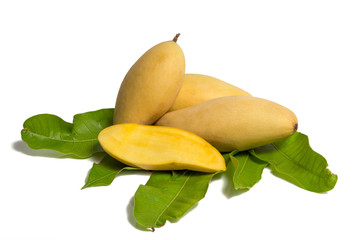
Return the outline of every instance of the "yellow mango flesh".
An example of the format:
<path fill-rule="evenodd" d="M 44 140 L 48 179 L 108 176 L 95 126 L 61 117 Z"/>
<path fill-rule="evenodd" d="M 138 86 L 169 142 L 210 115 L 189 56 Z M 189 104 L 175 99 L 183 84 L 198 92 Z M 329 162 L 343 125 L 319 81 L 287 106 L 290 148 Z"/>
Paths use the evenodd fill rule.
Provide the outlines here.
<path fill-rule="evenodd" d="M 127 123 L 152 124 L 168 111 L 173 104 L 179 92 L 183 82 L 185 71 L 185 58 L 182 50 L 175 41 L 166 41 L 154 46 L 141 56 L 128 72 L 122 82 L 119 90 L 115 106 L 113 124 Z"/>
<path fill-rule="evenodd" d="M 164 127 L 133 124 L 119 124 L 111 126 L 102 130 L 98 136 L 98 139 L 102 147 L 110 156 L 127 165 L 137 167 L 148 170 L 179 170 L 186 169 L 205 172 L 215 172 L 226 169 L 224 158 L 215 148 L 203 139 L 192 133 L 183 130 L 170 127 Z"/>
<path fill-rule="evenodd" d="M 268 144 L 287 137 L 291 135 L 297 130 L 298 122 L 294 113 L 288 109 L 276 103 L 264 99 L 248 96 L 229 96 L 211 100 L 183 109 L 167 113 L 155 124 L 159 126 L 168 126 L 183 129 L 191 132 L 203 138 L 214 146 L 221 152 L 228 152 L 234 150 L 238 150 L 242 151 Z"/>
<path fill-rule="evenodd" d="M 205 75 L 199 74 L 185 74 L 184 81 L 179 93 L 174 103 L 169 111 L 173 111 L 181 109 L 195 105 L 212 99 L 226 96 L 241 95 L 250 96 L 250 94 L 242 89 L 213 77 Z"/>

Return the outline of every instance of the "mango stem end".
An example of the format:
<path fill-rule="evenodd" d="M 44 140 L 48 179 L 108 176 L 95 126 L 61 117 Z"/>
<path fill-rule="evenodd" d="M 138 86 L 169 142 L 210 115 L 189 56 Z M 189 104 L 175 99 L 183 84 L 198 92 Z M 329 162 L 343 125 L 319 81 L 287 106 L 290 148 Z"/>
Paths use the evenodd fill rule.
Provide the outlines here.
<path fill-rule="evenodd" d="M 294 126 L 294 130 L 293 128 L 294 132 L 296 132 L 298 128 L 298 124 L 297 122 Z"/>
<path fill-rule="evenodd" d="M 174 42 L 176 43 L 180 35 L 180 33 L 177 33 L 175 37 L 173 39 Z"/>

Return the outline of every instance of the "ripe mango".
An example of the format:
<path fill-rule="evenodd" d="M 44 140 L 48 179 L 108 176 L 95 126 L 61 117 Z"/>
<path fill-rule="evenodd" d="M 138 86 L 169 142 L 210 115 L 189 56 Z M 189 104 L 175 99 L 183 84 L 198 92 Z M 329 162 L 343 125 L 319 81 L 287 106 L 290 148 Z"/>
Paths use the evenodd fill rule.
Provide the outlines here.
<path fill-rule="evenodd" d="M 259 98 L 250 96 L 228 96 L 207 101 L 190 107 L 167 113 L 155 123 L 159 126 L 168 126 L 183 129 L 194 133 L 203 138 L 214 146 L 221 152 L 228 152 L 234 150 L 246 150 L 271 143 L 287 137 L 291 135 L 297 130 L 298 122 L 294 113 L 288 109 L 274 102 Z"/>
<path fill-rule="evenodd" d="M 185 58 L 182 50 L 176 42 L 178 35 L 173 40 L 160 43 L 151 48 L 140 57 L 130 69 L 122 81 L 117 97 L 114 113 L 113 124 L 127 123 L 152 124 L 168 111 L 174 102 L 183 82 L 185 71 Z"/>
<path fill-rule="evenodd" d="M 169 111 L 173 111 L 177 110 L 191 106 L 216 98 L 227 96 L 239 95 L 243 95 L 250 96 L 250 94 L 242 89 L 213 77 L 205 75 L 199 74 L 185 74 L 184 81 L 181 88 L 179 93 L 174 103 Z"/>
<path fill-rule="evenodd" d="M 112 157 L 127 165 L 149 170 L 179 170 L 186 169 L 205 172 L 215 172 L 226 169 L 225 165 L 225 161 L 221 154 L 211 145 L 199 136 L 184 130 L 170 127 L 153 126 L 136 124 L 128 123 L 130 124 L 119 124 L 108 127 L 102 130 L 98 136 L 98 139 L 103 149 Z"/>

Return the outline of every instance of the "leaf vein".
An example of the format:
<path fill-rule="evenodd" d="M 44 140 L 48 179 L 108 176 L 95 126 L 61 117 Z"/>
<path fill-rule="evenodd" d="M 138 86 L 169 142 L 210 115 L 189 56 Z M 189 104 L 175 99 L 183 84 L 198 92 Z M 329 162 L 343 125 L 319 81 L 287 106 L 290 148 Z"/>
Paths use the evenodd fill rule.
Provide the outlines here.
<path fill-rule="evenodd" d="M 239 172 L 239 175 L 241 175 L 245 167 L 245 165 L 246 165 L 249 158 L 249 155 L 247 155 L 243 165 Z"/>
<path fill-rule="evenodd" d="M 84 187 L 86 187 L 93 184 L 93 183 L 98 182 L 103 179 L 111 175 L 116 174 L 116 175 L 120 173 L 123 169 L 119 170 L 115 170 L 110 173 L 107 174 L 101 177 L 97 178 L 94 180 L 87 183 Z"/>
<path fill-rule="evenodd" d="M 272 144 L 276 150 L 288 160 L 294 164 L 295 165 L 303 169 L 311 174 L 316 176 L 320 178 L 324 178 L 323 177 L 322 175 L 315 172 L 310 169 L 309 169 L 302 165 L 292 159 L 286 154 L 279 149 L 275 144 Z"/>
<path fill-rule="evenodd" d="M 75 143 L 79 142 L 80 143 L 85 142 L 98 141 L 97 138 L 85 139 L 62 139 L 64 138 L 59 139 L 48 136 L 41 135 L 33 132 L 28 132 L 29 135 L 32 135 L 48 139 L 59 142 L 71 142 Z"/>
<path fill-rule="evenodd" d="M 192 173 L 190 173 L 187 177 L 186 179 L 179 190 L 170 202 L 165 207 L 159 215 L 155 221 L 153 225 L 156 226 L 156 224 L 159 220 L 160 218 L 164 213 L 170 206 L 175 200 L 179 195 L 180 193 L 183 189 L 190 178 L 190 177 Z"/>

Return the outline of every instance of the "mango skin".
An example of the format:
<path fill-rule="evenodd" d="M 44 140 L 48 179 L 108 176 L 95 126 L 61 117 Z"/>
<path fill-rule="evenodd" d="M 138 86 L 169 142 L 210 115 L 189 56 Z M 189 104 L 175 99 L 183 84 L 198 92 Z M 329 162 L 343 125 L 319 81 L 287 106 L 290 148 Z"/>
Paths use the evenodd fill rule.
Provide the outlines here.
<path fill-rule="evenodd" d="M 247 96 L 228 96 L 207 101 L 194 106 L 167 113 L 155 123 L 159 126 L 168 126 L 183 129 L 194 133 L 203 138 L 215 147 L 221 152 L 229 152 L 235 150 L 243 151 L 271 143 L 287 137 L 291 135 L 297 130 L 298 122 L 297 118 L 293 112 L 286 108 L 274 102 L 255 97 Z"/>
<path fill-rule="evenodd" d="M 134 124 L 119 124 L 108 127 L 102 130 L 98 136 L 99 143 L 109 155 L 121 162 L 128 165 L 148 170 L 180 170 L 187 169 L 195 171 L 210 172 L 215 172 L 226 169 L 225 161 L 221 154 L 211 145 L 203 139 L 196 135 L 187 131 L 175 128 Z"/>
<path fill-rule="evenodd" d="M 182 50 L 178 44 L 174 41 L 166 41 L 156 45 L 143 54 L 130 69 L 122 81 L 117 97 L 115 106 L 113 124 L 127 123 L 152 124 L 168 111 L 173 104 L 179 92 L 183 82 L 185 71 L 185 58 Z"/>
<path fill-rule="evenodd" d="M 227 96 L 240 95 L 251 96 L 249 93 L 242 89 L 213 77 L 207 75 L 197 74 L 185 74 L 184 80 L 182 86 L 178 95 L 174 103 L 169 111 L 173 111 L 185 108 L 216 98 Z"/>

